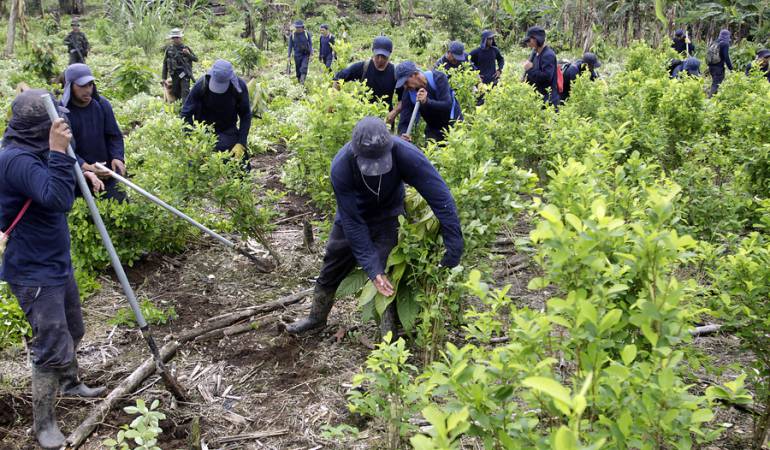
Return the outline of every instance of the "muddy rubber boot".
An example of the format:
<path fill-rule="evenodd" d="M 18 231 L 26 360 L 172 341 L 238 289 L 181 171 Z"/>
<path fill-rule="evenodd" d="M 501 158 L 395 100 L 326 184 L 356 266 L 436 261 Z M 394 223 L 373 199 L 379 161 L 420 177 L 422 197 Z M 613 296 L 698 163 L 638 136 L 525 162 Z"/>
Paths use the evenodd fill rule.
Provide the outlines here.
<path fill-rule="evenodd" d="M 58 427 L 54 410 L 57 391 L 59 386 L 59 371 L 53 370 L 42 370 L 33 366 L 32 378 L 33 428 L 36 438 L 40 446 L 44 449 L 58 449 L 64 445 L 65 438 Z"/>
<path fill-rule="evenodd" d="M 299 83 L 303 85 L 304 85 L 306 78 L 306 74 L 301 74 L 299 79 Z"/>
<path fill-rule="evenodd" d="M 385 339 L 384 338 L 388 332 L 392 332 L 391 338 L 393 342 L 398 338 L 397 329 L 397 323 L 398 321 L 396 311 L 396 304 L 393 300 L 386 308 L 382 315 L 380 323 L 380 328 L 381 338 Z"/>
<path fill-rule="evenodd" d="M 326 326 L 328 317 L 335 300 L 335 292 L 326 292 L 318 287 L 316 287 L 312 306 L 308 317 L 304 318 L 286 326 L 287 333 L 296 335 L 314 329 Z"/>
<path fill-rule="evenodd" d="M 62 395 L 87 398 L 93 398 L 101 396 L 107 388 L 101 386 L 92 388 L 83 383 L 78 376 L 78 364 L 76 359 L 61 373 L 60 384 Z"/>

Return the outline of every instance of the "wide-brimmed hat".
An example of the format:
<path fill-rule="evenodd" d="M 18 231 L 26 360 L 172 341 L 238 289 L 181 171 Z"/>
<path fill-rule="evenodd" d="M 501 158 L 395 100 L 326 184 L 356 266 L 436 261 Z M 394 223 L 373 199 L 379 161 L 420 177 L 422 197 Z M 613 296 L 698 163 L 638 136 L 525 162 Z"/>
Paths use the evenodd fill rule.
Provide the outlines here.
<path fill-rule="evenodd" d="M 533 26 L 528 29 L 525 36 L 523 40 L 521 41 L 522 45 L 526 45 L 531 38 L 535 38 L 539 46 L 544 45 L 546 38 L 546 31 L 541 27 L 537 26 Z"/>
<path fill-rule="evenodd" d="M 353 131 L 350 143 L 352 151 L 358 166 L 364 176 L 378 176 L 389 172 L 392 168 L 393 163 L 392 158 L 393 139 L 388 130 L 386 125 L 383 120 L 377 117 L 369 116 L 360 120 L 356 125 Z"/>
<path fill-rule="evenodd" d="M 184 35 L 181 29 L 177 28 L 172 28 L 167 37 L 168 39 L 175 38 L 182 38 Z"/>

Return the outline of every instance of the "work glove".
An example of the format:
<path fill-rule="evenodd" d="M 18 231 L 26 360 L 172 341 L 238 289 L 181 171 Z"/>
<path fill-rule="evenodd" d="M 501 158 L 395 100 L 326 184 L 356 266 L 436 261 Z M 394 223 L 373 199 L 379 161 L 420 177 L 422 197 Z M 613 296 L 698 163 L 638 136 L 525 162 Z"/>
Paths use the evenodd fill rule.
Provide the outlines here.
<path fill-rule="evenodd" d="M 242 160 L 246 154 L 246 149 L 242 144 L 238 143 L 232 147 L 231 151 L 234 157 L 239 160 Z"/>

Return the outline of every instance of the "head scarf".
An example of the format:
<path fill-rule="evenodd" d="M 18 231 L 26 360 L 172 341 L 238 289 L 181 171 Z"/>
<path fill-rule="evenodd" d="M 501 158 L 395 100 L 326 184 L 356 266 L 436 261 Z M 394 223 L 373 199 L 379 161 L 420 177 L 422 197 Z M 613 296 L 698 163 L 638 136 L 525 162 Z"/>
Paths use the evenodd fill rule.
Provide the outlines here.
<path fill-rule="evenodd" d="M 725 43 L 730 44 L 731 40 L 731 34 L 729 30 L 725 29 L 721 30 L 717 39 L 719 43 Z"/>
<path fill-rule="evenodd" d="M 52 122 L 47 113 L 41 96 L 50 93 L 42 89 L 30 89 L 19 94 L 12 102 L 12 116 L 8 124 L 3 137 L 3 145 L 16 144 L 41 155 L 49 150 L 49 135 Z M 67 109 L 59 108 L 61 114 Z"/>

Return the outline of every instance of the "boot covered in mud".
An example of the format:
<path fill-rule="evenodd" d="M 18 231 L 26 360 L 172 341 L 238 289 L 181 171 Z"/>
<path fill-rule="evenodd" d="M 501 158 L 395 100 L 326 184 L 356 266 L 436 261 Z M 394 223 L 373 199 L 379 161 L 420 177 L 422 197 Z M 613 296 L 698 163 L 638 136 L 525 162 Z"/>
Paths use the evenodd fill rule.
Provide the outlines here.
<path fill-rule="evenodd" d="M 61 372 L 60 384 L 62 395 L 67 396 L 71 396 L 87 398 L 93 398 L 101 396 L 105 392 L 106 388 L 102 386 L 94 387 L 89 387 L 80 380 L 78 374 L 79 368 L 77 359 L 73 359 L 73 362 L 65 369 Z"/>
<path fill-rule="evenodd" d="M 308 317 L 304 318 L 286 326 L 286 331 L 290 334 L 300 334 L 308 331 L 326 326 L 328 316 L 333 306 L 335 299 L 335 291 L 329 292 L 317 285 L 315 286 L 313 302 Z"/>
<path fill-rule="evenodd" d="M 33 430 L 40 446 L 44 449 L 58 449 L 63 446 L 65 439 L 64 435 L 60 431 L 56 422 L 55 409 L 56 396 L 59 385 L 60 371 L 33 367 L 32 378 Z"/>
<path fill-rule="evenodd" d="M 398 336 L 397 334 L 398 330 L 398 320 L 395 299 L 386 308 L 382 315 L 380 322 L 380 328 L 381 338 L 384 338 L 390 331 L 392 340 L 396 340 Z"/>

